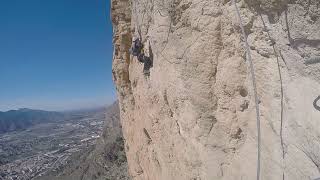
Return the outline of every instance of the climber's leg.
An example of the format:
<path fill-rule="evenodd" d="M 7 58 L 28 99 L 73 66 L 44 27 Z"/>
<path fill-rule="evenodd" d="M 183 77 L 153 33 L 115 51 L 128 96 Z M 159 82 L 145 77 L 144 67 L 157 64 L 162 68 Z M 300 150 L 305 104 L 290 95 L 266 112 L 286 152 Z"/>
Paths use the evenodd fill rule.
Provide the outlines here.
<path fill-rule="evenodd" d="M 149 77 L 150 73 L 150 69 L 152 66 L 152 62 L 150 58 L 151 57 L 144 56 L 144 66 L 143 71 L 144 75 L 148 75 Z"/>

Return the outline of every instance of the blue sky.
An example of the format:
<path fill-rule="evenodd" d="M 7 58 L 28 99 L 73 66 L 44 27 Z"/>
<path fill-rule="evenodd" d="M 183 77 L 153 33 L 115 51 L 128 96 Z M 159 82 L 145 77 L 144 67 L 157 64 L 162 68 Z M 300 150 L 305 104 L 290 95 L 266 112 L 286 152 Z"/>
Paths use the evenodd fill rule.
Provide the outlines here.
<path fill-rule="evenodd" d="M 59 110 L 83 108 L 111 103 L 115 98 L 115 93 L 112 80 L 111 63 L 112 65 L 112 29 L 109 10 L 110 4 L 110 0 L 0 0 L 0 110 L 16 109 L 22 107 L 52 110 Z"/>

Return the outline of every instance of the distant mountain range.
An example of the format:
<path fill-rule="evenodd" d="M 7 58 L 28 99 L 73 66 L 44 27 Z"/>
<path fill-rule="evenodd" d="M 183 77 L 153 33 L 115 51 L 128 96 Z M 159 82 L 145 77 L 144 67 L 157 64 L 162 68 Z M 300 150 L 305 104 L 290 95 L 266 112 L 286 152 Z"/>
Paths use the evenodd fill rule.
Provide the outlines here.
<path fill-rule="evenodd" d="M 0 133 L 10 132 L 11 131 L 22 130 L 39 123 L 50 122 L 57 121 L 65 119 L 66 115 L 62 113 L 49 111 L 37 110 L 22 108 L 22 109 L 6 111 L 7 112 L 1 112 L 0 110 Z"/>

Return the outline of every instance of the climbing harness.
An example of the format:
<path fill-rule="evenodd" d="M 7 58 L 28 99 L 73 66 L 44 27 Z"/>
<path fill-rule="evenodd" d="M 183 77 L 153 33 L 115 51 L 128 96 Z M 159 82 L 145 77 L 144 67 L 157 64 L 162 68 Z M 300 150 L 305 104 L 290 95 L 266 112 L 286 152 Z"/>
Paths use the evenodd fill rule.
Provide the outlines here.
<path fill-rule="evenodd" d="M 320 111 L 320 105 L 319 107 L 317 103 L 319 102 L 320 98 L 320 96 L 319 96 L 314 100 L 313 105 L 316 110 Z"/>
<path fill-rule="evenodd" d="M 234 4 L 235 8 L 238 18 L 242 32 L 245 44 L 246 51 L 247 57 L 249 64 L 251 74 L 253 90 L 254 92 L 255 102 L 256 112 L 257 130 L 257 142 L 258 140 L 257 147 L 257 172 L 256 179 L 259 180 L 260 180 L 260 167 L 261 161 L 260 163 L 261 149 L 261 135 L 260 122 L 260 118 L 259 101 L 257 92 L 256 81 L 255 77 L 254 68 L 253 64 L 250 50 L 249 45 L 247 41 L 247 38 L 242 21 L 240 13 L 235 1 L 236 0 L 232 0 L 233 4 Z"/>

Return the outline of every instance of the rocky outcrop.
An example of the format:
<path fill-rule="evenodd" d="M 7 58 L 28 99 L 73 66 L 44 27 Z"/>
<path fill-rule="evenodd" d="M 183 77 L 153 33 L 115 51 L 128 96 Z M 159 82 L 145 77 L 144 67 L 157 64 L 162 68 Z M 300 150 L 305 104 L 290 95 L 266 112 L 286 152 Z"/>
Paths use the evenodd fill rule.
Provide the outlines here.
<path fill-rule="evenodd" d="M 230 0 L 141 0 L 137 1 L 123 0 L 112 0 L 112 19 L 114 26 L 114 47 L 113 74 L 118 96 L 129 171 L 134 180 L 200 180 L 219 179 L 224 180 L 255 179 L 257 163 L 257 133 L 255 107 L 250 73 L 239 22 L 233 5 Z M 261 179 L 307 180 L 320 177 L 320 111 L 316 110 L 315 100 L 320 94 L 320 64 L 318 60 L 320 55 L 320 2 L 316 0 L 243 0 L 237 2 L 247 35 L 255 70 L 261 118 Z M 153 65 L 149 74 L 142 74 L 143 65 L 130 55 L 129 50 L 134 37 L 141 37 L 146 49 L 151 49 L 153 53 Z"/>

